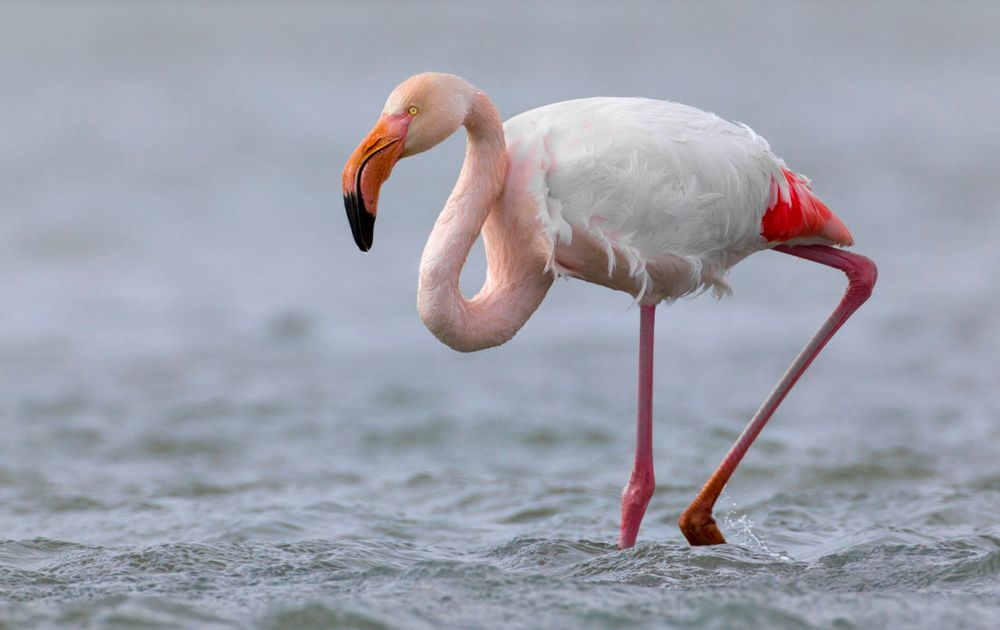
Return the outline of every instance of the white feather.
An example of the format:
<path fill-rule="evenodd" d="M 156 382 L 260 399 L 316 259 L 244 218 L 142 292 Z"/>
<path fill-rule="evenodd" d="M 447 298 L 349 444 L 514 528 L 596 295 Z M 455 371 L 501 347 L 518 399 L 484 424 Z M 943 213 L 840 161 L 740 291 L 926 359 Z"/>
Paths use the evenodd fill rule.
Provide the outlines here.
<path fill-rule="evenodd" d="M 731 123 L 711 114 L 683 104 L 639 98 L 589 98 L 552 104 L 520 114 L 505 123 L 504 130 L 512 161 L 511 173 L 520 173 L 521 181 L 508 181 L 508 185 L 521 185 L 537 205 L 537 215 L 550 249 L 547 269 L 559 274 L 575 275 L 560 263 L 561 254 L 573 247 L 574 235 L 585 235 L 605 256 L 609 286 L 628 291 L 644 302 L 671 299 L 711 286 L 720 294 L 730 291 L 721 278 L 726 270 L 745 256 L 766 246 L 760 234 L 762 216 L 778 195 L 787 200 L 787 185 L 780 171 L 785 164 L 772 153 L 767 142 L 745 125 Z M 630 286 L 618 286 L 613 278 L 617 267 L 626 264 Z M 670 269 L 670 273 L 657 273 L 658 268 Z"/>

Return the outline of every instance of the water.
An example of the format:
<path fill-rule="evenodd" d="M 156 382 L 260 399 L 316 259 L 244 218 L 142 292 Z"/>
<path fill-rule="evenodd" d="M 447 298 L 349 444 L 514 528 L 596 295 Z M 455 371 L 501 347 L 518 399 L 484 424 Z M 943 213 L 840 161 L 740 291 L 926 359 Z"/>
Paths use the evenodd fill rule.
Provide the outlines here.
<path fill-rule="evenodd" d="M 996 201 L 998 5 L 898 3 L 846 10 L 838 5 L 691 6 L 575 4 L 382 5 L 4 4 L 0 15 L 0 628 L 45 627 L 657 627 L 994 627 L 1000 611 L 1000 393 Z M 676 528 L 676 519 L 795 353 L 835 303 L 844 281 L 829 270 L 764 253 L 743 263 L 729 276 L 736 295 L 719 303 L 706 296 L 659 311 L 654 440 L 658 486 L 635 549 L 616 552 L 618 498 L 631 464 L 637 314 L 628 297 L 579 283 L 559 283 L 515 341 L 475 356 L 452 353 L 422 328 L 414 309 L 416 267 L 423 241 L 459 170 L 463 138 L 399 166 L 383 193 L 373 252 L 357 253 L 340 205 L 339 169 L 399 79 L 425 69 L 458 71 L 491 93 L 504 115 L 563 98 L 600 94 L 638 94 L 686 101 L 754 125 L 841 215 L 882 272 L 875 295 L 828 348 L 764 432 L 719 502 L 718 515 L 730 546 L 690 549 Z M 464 280 L 474 290 L 484 265 L 478 255 Z"/>

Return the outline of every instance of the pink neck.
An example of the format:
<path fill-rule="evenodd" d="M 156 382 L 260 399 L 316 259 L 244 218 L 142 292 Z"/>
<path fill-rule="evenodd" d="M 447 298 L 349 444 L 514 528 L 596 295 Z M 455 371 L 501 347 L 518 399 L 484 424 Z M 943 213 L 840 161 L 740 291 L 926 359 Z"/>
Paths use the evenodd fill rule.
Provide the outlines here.
<path fill-rule="evenodd" d="M 418 311 L 427 328 L 440 340 L 456 350 L 468 352 L 500 345 L 513 337 L 537 308 L 552 282 L 552 277 L 544 272 L 544 259 L 531 254 L 528 246 L 534 238 L 531 223 L 516 216 L 505 216 L 502 201 L 508 161 L 501 120 L 495 107 L 484 93 L 477 92 L 464 122 L 468 135 L 466 157 L 458 180 L 428 239 L 421 261 L 418 294 Z M 483 237 L 488 267 L 486 281 L 473 299 L 465 299 L 460 290 L 459 279 L 469 252 L 481 232 Z"/>

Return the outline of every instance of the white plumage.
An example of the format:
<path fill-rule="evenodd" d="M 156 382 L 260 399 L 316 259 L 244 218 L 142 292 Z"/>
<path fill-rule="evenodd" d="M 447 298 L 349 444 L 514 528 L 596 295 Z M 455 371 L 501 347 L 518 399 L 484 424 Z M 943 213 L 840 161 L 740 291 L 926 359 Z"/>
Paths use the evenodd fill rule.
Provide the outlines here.
<path fill-rule="evenodd" d="M 785 163 L 772 153 L 767 142 L 745 125 L 730 123 L 711 113 L 677 103 L 639 98 L 588 98 L 552 104 L 514 116 L 503 125 L 511 161 L 507 189 L 524 188 L 533 199 L 549 246 L 549 268 L 561 275 L 580 276 L 598 247 L 606 264 L 607 286 L 628 292 L 644 303 L 673 299 L 707 286 L 720 295 L 729 291 L 722 278 L 726 270 L 747 255 L 768 246 L 760 234 L 762 217 L 779 195 L 787 201 L 788 187 L 781 171 Z"/>

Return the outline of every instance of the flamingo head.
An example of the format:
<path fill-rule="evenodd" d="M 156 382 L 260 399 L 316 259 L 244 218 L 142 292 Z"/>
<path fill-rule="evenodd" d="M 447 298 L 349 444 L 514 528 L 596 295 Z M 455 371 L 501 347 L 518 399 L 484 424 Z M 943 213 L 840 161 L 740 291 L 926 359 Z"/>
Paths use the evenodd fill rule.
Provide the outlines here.
<path fill-rule="evenodd" d="M 398 159 L 428 150 L 455 132 L 464 123 L 477 89 L 459 76 L 440 73 L 422 73 L 409 78 L 395 88 L 388 98 L 381 115 L 373 128 L 353 152 L 344 167 L 342 179 L 345 207 L 355 241 L 361 251 L 369 251 L 373 242 L 373 228 L 376 216 L 379 191 Z"/>

